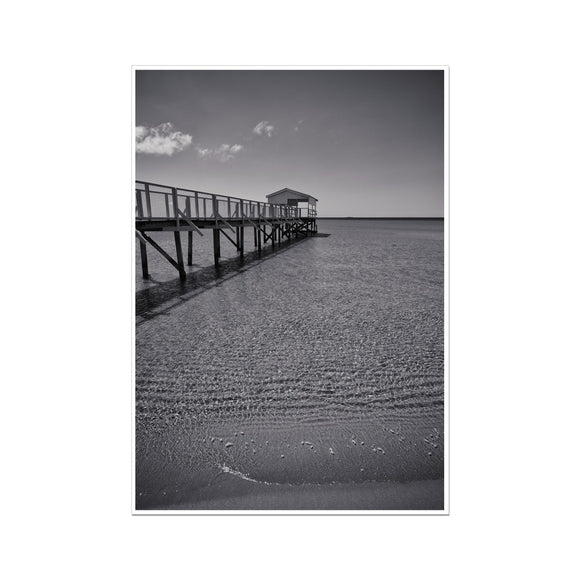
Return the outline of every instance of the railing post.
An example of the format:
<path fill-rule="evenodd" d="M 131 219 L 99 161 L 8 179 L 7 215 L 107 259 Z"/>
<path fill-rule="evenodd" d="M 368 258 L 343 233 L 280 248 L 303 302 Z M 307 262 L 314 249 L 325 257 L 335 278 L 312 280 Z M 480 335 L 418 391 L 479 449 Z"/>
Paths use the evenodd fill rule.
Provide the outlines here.
<path fill-rule="evenodd" d="M 199 219 L 199 205 L 198 194 L 199 193 L 195 192 L 195 204 L 196 218 Z"/>
<path fill-rule="evenodd" d="M 143 206 L 142 202 L 141 191 L 138 189 L 136 189 L 136 196 L 137 214 L 139 218 L 143 217 Z"/>
<path fill-rule="evenodd" d="M 149 186 L 148 182 L 144 184 L 145 190 L 146 203 L 147 211 L 147 216 L 150 220 L 152 218 L 151 203 Z"/>
<path fill-rule="evenodd" d="M 177 190 L 176 188 L 172 188 L 172 192 L 173 208 L 174 216 L 176 220 L 176 226 L 179 227 L 180 225 L 179 211 L 178 202 Z"/>

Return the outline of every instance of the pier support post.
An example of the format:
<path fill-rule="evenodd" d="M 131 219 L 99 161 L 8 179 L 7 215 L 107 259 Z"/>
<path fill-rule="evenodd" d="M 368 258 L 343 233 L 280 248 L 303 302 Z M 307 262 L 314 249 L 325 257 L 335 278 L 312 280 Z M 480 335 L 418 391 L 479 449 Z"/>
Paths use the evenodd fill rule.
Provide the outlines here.
<path fill-rule="evenodd" d="M 186 281 L 186 274 L 184 266 L 183 255 L 180 235 L 180 231 L 175 231 L 174 236 L 176 249 L 177 259 L 179 275 L 181 281 Z"/>
<path fill-rule="evenodd" d="M 142 271 L 142 275 L 144 279 L 149 279 L 148 269 L 148 265 L 147 250 L 146 243 L 140 241 L 140 249 L 141 259 Z"/>
<path fill-rule="evenodd" d="M 218 228 L 214 228 L 213 231 L 213 235 L 214 257 L 214 265 L 217 267 L 219 264 L 220 250 L 220 231 Z"/>
<path fill-rule="evenodd" d="M 192 259 L 193 257 L 193 231 L 188 231 L 188 260 L 187 262 L 190 267 L 193 263 Z"/>
<path fill-rule="evenodd" d="M 257 247 L 258 244 L 257 239 L 257 230 L 254 226 L 253 228 L 254 240 L 254 247 Z"/>
<path fill-rule="evenodd" d="M 244 226 L 243 226 L 238 229 L 240 229 L 239 240 L 239 250 L 243 258 L 244 246 Z"/>

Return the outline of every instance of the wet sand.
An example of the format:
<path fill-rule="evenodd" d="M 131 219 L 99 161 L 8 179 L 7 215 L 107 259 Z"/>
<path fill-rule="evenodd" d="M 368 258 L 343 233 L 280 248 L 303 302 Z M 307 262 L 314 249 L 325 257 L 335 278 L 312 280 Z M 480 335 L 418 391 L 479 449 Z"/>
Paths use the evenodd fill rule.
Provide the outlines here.
<path fill-rule="evenodd" d="M 243 422 L 215 419 L 211 421 L 199 416 L 160 421 L 155 418 L 147 425 L 138 425 L 144 432 L 137 439 L 137 477 L 138 481 L 137 510 L 187 509 L 198 510 L 224 509 L 323 509 L 342 510 L 365 509 L 385 510 L 422 509 L 443 510 L 443 440 L 439 431 L 415 420 L 403 422 L 399 417 L 362 418 L 355 424 L 348 420 L 319 421 L 308 424 L 280 418 L 278 425 L 254 418 Z"/>
<path fill-rule="evenodd" d="M 244 480 L 233 474 L 225 473 L 214 481 L 211 487 L 198 493 L 199 500 L 193 503 L 185 497 L 170 504 L 158 506 L 159 510 L 299 510 L 443 510 L 443 479 L 404 483 L 392 482 L 369 482 L 291 485 L 287 484 L 278 484 L 272 485 Z"/>

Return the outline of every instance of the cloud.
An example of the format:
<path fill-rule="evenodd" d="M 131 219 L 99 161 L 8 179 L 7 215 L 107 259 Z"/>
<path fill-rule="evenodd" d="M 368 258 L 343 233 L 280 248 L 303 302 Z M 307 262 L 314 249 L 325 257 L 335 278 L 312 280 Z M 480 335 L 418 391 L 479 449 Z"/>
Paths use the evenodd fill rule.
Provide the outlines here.
<path fill-rule="evenodd" d="M 172 123 L 166 122 L 155 127 L 137 126 L 135 130 L 136 142 L 136 152 L 139 153 L 171 156 L 175 153 L 183 150 L 192 144 L 192 136 L 179 131 L 175 131 Z"/>
<path fill-rule="evenodd" d="M 260 121 L 253 129 L 253 133 L 261 136 L 266 135 L 267 137 L 271 137 L 276 128 L 267 121 Z"/>
<path fill-rule="evenodd" d="M 135 130 L 136 144 L 136 149 L 137 153 L 172 156 L 176 152 L 182 151 L 192 144 L 199 158 L 204 159 L 213 159 L 223 162 L 231 161 L 244 147 L 239 144 L 230 145 L 228 144 L 222 144 L 215 148 L 210 148 L 204 147 L 198 143 L 193 144 L 193 140 L 192 136 L 176 130 L 172 124 L 168 122 L 155 127 L 137 126 Z"/>
<path fill-rule="evenodd" d="M 243 148 L 243 146 L 238 144 L 231 145 L 227 144 L 223 144 L 215 148 L 204 148 L 198 145 L 195 146 L 198 156 L 203 159 L 215 159 L 221 162 L 226 162 L 232 160 Z"/>
<path fill-rule="evenodd" d="M 294 132 L 298 132 L 300 129 L 300 127 L 304 121 L 302 120 L 298 120 L 297 124 L 294 128 Z"/>

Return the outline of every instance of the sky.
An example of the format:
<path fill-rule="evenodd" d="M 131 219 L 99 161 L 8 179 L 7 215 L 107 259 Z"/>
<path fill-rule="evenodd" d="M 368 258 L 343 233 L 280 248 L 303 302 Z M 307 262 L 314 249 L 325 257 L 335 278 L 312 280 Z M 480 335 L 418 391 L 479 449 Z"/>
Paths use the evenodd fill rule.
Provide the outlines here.
<path fill-rule="evenodd" d="M 317 197 L 319 215 L 325 217 L 443 217 L 444 207 L 444 75 L 442 70 L 137 70 L 135 85 L 136 178 L 162 184 L 263 201 L 266 195 L 286 187 Z"/>

